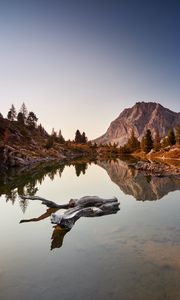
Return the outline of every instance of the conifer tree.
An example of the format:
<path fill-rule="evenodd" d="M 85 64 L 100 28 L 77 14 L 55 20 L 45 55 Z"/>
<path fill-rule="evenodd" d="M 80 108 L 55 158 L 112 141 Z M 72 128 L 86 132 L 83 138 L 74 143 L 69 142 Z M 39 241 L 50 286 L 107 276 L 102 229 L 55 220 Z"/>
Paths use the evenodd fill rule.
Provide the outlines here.
<path fill-rule="evenodd" d="M 171 145 L 171 146 L 176 144 L 176 140 L 174 131 L 171 127 L 171 129 L 169 129 L 168 136 L 168 144 Z"/>
<path fill-rule="evenodd" d="M 87 143 L 87 138 L 85 132 L 83 132 L 81 136 L 81 143 Z"/>
<path fill-rule="evenodd" d="M 75 134 L 75 143 L 81 143 L 81 134 L 79 130 L 77 130 Z"/>
<path fill-rule="evenodd" d="M 167 135 L 166 137 L 165 135 L 162 139 L 161 147 L 162 146 L 164 148 L 168 146 L 169 144 Z"/>
<path fill-rule="evenodd" d="M 25 120 L 24 116 L 22 112 L 19 112 L 17 116 L 17 120 L 19 124 L 24 125 L 25 124 Z"/>
<path fill-rule="evenodd" d="M 52 128 L 51 136 L 55 139 L 57 136 L 57 134 L 54 128 Z"/>
<path fill-rule="evenodd" d="M 17 115 L 16 112 L 16 110 L 13 104 L 12 105 L 7 115 L 8 120 L 13 121 L 14 121 Z"/>
<path fill-rule="evenodd" d="M 136 137 L 135 138 L 134 130 L 132 130 L 130 138 L 129 138 L 127 143 L 126 146 L 129 150 L 131 152 L 132 152 L 139 149 L 140 147 L 140 143 Z"/>
<path fill-rule="evenodd" d="M 88 140 L 84 131 L 81 135 L 81 133 L 78 129 L 75 134 L 75 143 L 79 143 L 82 144 L 87 143 L 87 139 Z"/>
<path fill-rule="evenodd" d="M 11 121 L 12 121 L 12 115 L 11 110 L 9 110 L 7 115 L 7 119 Z"/>
<path fill-rule="evenodd" d="M 159 151 L 161 147 L 161 142 L 160 144 L 161 140 L 160 135 L 159 136 L 159 132 L 157 129 L 155 136 L 153 144 L 155 151 Z"/>
<path fill-rule="evenodd" d="M 32 128 L 35 128 L 37 124 L 37 121 L 38 119 L 34 113 L 35 112 L 30 111 L 32 112 L 29 112 L 27 119 L 27 125 Z"/>
<path fill-rule="evenodd" d="M 180 125 L 176 127 L 176 141 L 177 145 L 180 145 Z"/>
<path fill-rule="evenodd" d="M 59 130 L 58 136 L 59 142 L 60 144 L 64 144 L 65 142 L 65 140 L 62 134 L 61 130 Z"/>
<path fill-rule="evenodd" d="M 24 123 L 26 123 L 26 120 L 28 116 L 28 111 L 26 106 L 24 102 L 22 104 L 19 113 L 20 111 L 23 115 L 24 119 Z"/>
<path fill-rule="evenodd" d="M 153 142 L 151 133 L 150 129 L 147 129 L 145 136 L 142 138 L 141 144 L 141 148 L 144 152 L 148 153 L 153 147 Z"/>

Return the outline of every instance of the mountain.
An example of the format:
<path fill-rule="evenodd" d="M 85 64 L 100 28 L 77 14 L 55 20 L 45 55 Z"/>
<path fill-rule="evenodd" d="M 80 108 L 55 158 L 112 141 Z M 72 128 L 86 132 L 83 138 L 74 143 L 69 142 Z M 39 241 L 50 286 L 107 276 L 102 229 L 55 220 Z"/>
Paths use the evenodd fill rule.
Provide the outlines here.
<path fill-rule="evenodd" d="M 111 142 L 112 143 L 118 143 L 119 147 L 125 144 L 130 136 L 133 128 L 136 136 L 140 141 L 148 128 L 152 131 L 153 138 L 158 130 L 161 137 L 167 135 L 169 128 L 176 128 L 180 123 L 180 114 L 172 111 L 164 107 L 158 103 L 152 102 L 137 102 L 132 108 L 128 108 L 123 111 L 118 117 L 118 118 L 111 122 L 111 123 L 105 134 L 92 141 L 98 144 L 102 143 L 103 144 Z"/>

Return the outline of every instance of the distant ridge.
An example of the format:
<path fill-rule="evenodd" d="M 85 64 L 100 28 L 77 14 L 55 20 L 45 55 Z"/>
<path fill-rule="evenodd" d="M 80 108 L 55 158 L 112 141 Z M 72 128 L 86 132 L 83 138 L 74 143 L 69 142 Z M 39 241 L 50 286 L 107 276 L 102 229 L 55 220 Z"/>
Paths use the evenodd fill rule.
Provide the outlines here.
<path fill-rule="evenodd" d="M 114 143 L 118 143 L 119 147 L 125 144 L 130 136 L 133 128 L 136 136 L 140 141 L 147 129 L 151 130 L 153 137 L 158 129 L 160 136 L 165 136 L 170 128 L 176 128 L 180 123 L 180 113 L 173 112 L 169 109 L 164 107 L 160 104 L 155 102 L 137 102 L 133 107 L 125 109 L 120 114 L 117 119 L 111 122 L 111 123 L 105 134 L 92 141 L 97 144 Z"/>

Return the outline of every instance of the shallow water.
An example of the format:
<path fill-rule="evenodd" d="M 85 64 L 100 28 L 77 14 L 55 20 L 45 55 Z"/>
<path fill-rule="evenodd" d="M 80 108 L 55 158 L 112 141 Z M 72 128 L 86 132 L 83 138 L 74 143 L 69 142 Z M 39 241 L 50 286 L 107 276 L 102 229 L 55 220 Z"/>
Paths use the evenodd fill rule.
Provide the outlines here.
<path fill-rule="evenodd" d="M 41 299 L 48 300 L 57 297 L 64 300 L 88 299 L 159 300 L 169 299 L 180 300 L 180 217 L 180 181 L 177 177 L 165 178 L 148 177 L 133 171 L 124 161 L 96 164 L 72 166 L 62 166 L 56 171 L 57 166 L 17 174 L 15 170 L 1 176 L 0 189 L 1 194 L 0 205 L 0 238 L 1 242 L 0 261 L 0 300 L 23 299 L 32 300 Z M 97 195 L 104 198 L 117 197 L 120 202 L 120 210 L 116 214 L 93 218 L 82 218 L 77 221 L 71 231 L 63 232 L 50 223 L 49 213 L 45 214 L 47 209 L 38 201 L 20 201 L 16 194 L 23 193 L 35 194 L 59 203 L 66 203 L 72 198 L 78 198 L 88 195 Z M 22 220 L 32 220 L 28 222 L 18 223 Z"/>

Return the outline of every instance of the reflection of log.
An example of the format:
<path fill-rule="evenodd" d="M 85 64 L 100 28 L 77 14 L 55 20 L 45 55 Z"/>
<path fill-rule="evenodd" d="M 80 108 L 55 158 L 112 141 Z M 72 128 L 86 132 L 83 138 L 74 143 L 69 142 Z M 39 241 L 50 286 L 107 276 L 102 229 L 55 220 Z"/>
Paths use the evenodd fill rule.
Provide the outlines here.
<path fill-rule="evenodd" d="M 51 239 L 52 240 L 51 245 L 51 250 L 53 250 L 53 249 L 62 247 L 64 238 L 67 233 L 70 230 L 68 229 L 62 229 L 59 225 L 55 225 L 54 228 Z"/>
<path fill-rule="evenodd" d="M 46 212 L 40 216 L 35 218 L 28 219 L 24 219 L 20 221 L 20 223 L 35 222 L 37 222 L 45 219 L 51 216 L 51 214 L 56 212 L 58 209 L 59 208 L 48 208 Z"/>
<path fill-rule="evenodd" d="M 119 203 L 117 198 L 108 199 L 104 199 L 97 196 L 89 196 L 83 197 L 79 199 L 71 199 L 68 204 L 60 205 L 52 201 L 36 196 L 20 196 L 22 199 L 39 200 L 45 205 L 49 207 L 46 212 L 40 216 L 36 218 L 21 220 L 20 223 L 30 222 L 34 222 L 42 220 L 50 216 L 51 214 L 51 222 L 56 225 L 52 235 L 51 250 L 55 248 L 59 248 L 62 246 L 64 237 L 68 231 L 72 228 L 76 221 L 81 217 L 95 217 L 117 213 L 119 209 Z M 59 216 L 53 213 L 62 208 L 67 210 L 64 214 Z"/>

